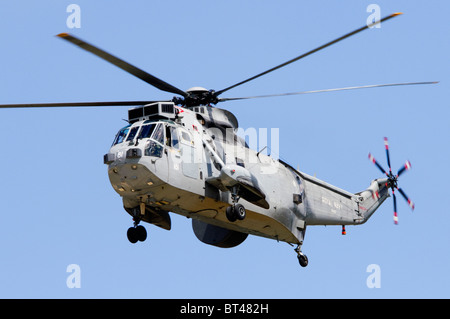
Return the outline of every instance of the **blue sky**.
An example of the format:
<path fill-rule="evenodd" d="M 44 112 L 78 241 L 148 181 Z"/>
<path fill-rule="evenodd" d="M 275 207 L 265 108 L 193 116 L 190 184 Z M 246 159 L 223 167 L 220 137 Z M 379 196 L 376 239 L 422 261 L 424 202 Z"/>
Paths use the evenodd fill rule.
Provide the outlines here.
<path fill-rule="evenodd" d="M 251 236 L 237 248 L 223 249 L 203 244 L 193 234 L 190 220 L 173 214 L 171 232 L 147 224 L 148 240 L 134 246 L 127 241 L 126 232 L 133 222 L 122 208 L 121 200 L 109 183 L 103 157 L 127 114 L 127 107 L 80 109 L 1 109 L 0 126 L 2 131 L 0 231 L 0 298 L 449 298 L 450 274 L 449 231 L 450 216 L 447 200 L 450 126 L 447 100 L 450 44 L 448 40 L 450 3 L 443 1 L 424 2 L 414 1 L 196 1 L 42 1 L 2 1 L 0 8 L 0 103 L 21 103 L 168 99 L 173 96 L 156 89 L 113 66 L 55 37 L 59 32 L 70 32 L 182 89 L 198 86 L 219 90 L 281 63 L 365 24 L 369 13 L 365 10 L 372 2 L 380 6 L 382 16 L 401 11 L 403 15 L 383 24 L 381 28 L 368 30 L 289 66 L 227 92 L 223 98 L 371 84 L 416 81 L 442 81 L 437 85 L 386 88 L 230 102 L 220 105 L 236 115 L 242 128 L 280 128 L 280 158 L 303 171 L 352 192 L 363 190 L 381 173 L 366 159 L 369 151 L 385 166 L 383 136 L 389 137 L 393 170 L 398 168 L 409 158 L 413 169 L 400 178 L 400 185 L 417 204 L 414 212 L 398 197 L 399 226 L 392 223 L 392 199 L 388 199 L 365 226 L 347 227 L 347 235 L 342 237 L 340 227 L 308 227 L 303 250 L 310 262 L 306 269 L 299 266 L 293 249 L 288 244 Z M 68 29 L 66 7 L 73 3 L 81 7 L 81 28 Z M 67 266 L 78 264 L 81 271 L 81 288 L 69 289 L 66 284 Z M 377 264 L 381 272 L 381 288 L 367 287 L 367 266 Z"/>

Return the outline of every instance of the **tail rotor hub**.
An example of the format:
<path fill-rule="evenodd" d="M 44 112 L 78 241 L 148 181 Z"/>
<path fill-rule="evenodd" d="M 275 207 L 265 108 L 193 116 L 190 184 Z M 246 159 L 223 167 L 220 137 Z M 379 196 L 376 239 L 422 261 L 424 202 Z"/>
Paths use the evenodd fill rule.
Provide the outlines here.
<path fill-rule="evenodd" d="M 391 172 L 388 177 L 388 184 L 389 188 L 394 189 L 398 188 L 398 177 L 393 175 Z"/>
<path fill-rule="evenodd" d="M 401 188 L 398 187 L 398 178 L 407 170 L 411 169 L 411 163 L 408 161 L 405 162 L 404 166 L 399 169 L 396 175 L 393 174 L 391 169 L 389 147 L 388 140 L 385 136 L 384 141 L 384 145 L 385 143 L 387 161 L 389 169 L 389 173 L 378 163 L 371 153 L 369 153 L 369 160 L 373 162 L 381 172 L 385 174 L 387 177 L 386 187 L 391 188 L 394 205 L 394 223 L 398 224 L 397 208 L 395 190 L 398 190 L 401 195 L 408 203 L 411 209 L 414 210 L 414 204 Z"/>

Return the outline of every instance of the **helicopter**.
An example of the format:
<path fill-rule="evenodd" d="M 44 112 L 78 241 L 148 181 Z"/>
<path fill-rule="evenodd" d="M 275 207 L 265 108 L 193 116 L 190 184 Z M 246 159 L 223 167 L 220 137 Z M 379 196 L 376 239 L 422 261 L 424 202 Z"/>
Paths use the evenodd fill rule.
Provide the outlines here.
<path fill-rule="evenodd" d="M 345 225 L 363 225 L 390 195 L 391 189 L 394 205 L 394 222 L 398 223 L 396 195 L 396 189 L 414 210 L 414 204 L 402 189 L 398 187 L 398 178 L 412 166 L 408 160 L 394 175 L 391 168 L 388 139 L 384 138 L 389 172 L 369 153 L 369 159 L 385 175 L 372 181 L 367 189 L 357 193 L 351 193 L 298 170 L 282 160 L 274 158 L 260 150 L 252 150 L 243 138 L 237 134 L 239 126 L 237 119 L 230 111 L 216 107 L 216 104 L 228 101 L 391 86 L 433 84 L 438 82 L 415 82 L 382 84 L 277 94 L 231 98 L 220 97 L 223 93 L 299 60 L 356 34 L 395 17 L 402 13 L 394 13 L 375 22 L 364 26 L 270 69 L 218 91 L 195 87 L 184 91 L 68 33 L 61 33 L 56 36 L 93 54 L 153 86 L 163 91 L 178 95 L 172 99 L 161 101 L 122 101 L 21 104 L 2 104 L 0 108 L 125 106 L 129 106 L 127 125 L 118 131 L 108 152 L 104 155 L 103 162 L 108 168 L 108 176 L 113 189 L 122 198 L 124 210 L 132 217 L 132 226 L 127 229 L 127 239 L 134 244 L 145 241 L 148 232 L 141 222 L 152 224 L 166 230 L 171 230 L 170 212 L 191 218 L 194 235 L 203 243 L 222 248 L 230 248 L 240 245 L 250 235 L 268 238 L 294 245 L 299 263 L 302 267 L 308 266 L 308 257 L 301 251 L 307 226 L 322 225 L 339 225 L 345 235 Z"/>

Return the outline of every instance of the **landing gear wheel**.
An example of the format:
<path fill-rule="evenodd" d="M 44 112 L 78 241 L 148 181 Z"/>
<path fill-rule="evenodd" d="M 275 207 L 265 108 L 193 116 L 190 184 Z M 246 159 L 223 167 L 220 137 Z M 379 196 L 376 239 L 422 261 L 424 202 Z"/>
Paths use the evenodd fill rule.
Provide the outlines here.
<path fill-rule="evenodd" d="M 140 225 L 136 227 L 136 231 L 138 240 L 142 242 L 146 240 L 147 236 L 147 232 L 144 226 Z"/>
<path fill-rule="evenodd" d="M 234 213 L 235 217 L 239 220 L 243 220 L 246 216 L 246 211 L 243 205 L 239 204 L 236 204 L 234 207 Z"/>
<path fill-rule="evenodd" d="M 234 207 L 232 206 L 230 206 L 226 208 L 226 215 L 227 219 L 231 222 L 235 222 L 237 218 L 235 214 L 234 213 Z"/>
<path fill-rule="evenodd" d="M 147 233 L 146 228 L 140 225 L 136 227 L 130 227 L 127 232 L 127 237 L 130 242 L 134 244 L 138 241 L 140 241 L 142 242 L 146 240 L 147 236 Z"/>
<path fill-rule="evenodd" d="M 308 264 L 308 260 L 307 256 L 302 253 L 299 253 L 297 257 L 300 265 L 303 267 L 306 267 Z"/>
<path fill-rule="evenodd" d="M 138 241 L 138 237 L 137 232 L 135 227 L 130 227 L 127 232 L 127 237 L 130 242 L 134 244 Z"/>
<path fill-rule="evenodd" d="M 240 197 L 238 196 L 239 190 L 239 186 L 234 186 L 231 191 L 231 195 L 232 205 L 226 208 L 226 215 L 227 219 L 231 222 L 235 222 L 237 220 L 243 220 L 246 216 L 246 211 L 243 205 L 237 203 Z"/>
<path fill-rule="evenodd" d="M 226 208 L 226 215 L 227 219 L 231 222 L 235 222 L 237 220 L 243 220 L 246 216 L 246 211 L 243 205 L 239 204 L 235 204 Z"/>

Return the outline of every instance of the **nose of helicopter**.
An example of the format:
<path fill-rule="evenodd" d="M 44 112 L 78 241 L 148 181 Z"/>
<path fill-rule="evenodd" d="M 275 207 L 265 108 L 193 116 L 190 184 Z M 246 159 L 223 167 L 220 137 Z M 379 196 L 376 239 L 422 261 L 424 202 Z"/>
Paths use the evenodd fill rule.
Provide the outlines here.
<path fill-rule="evenodd" d="M 156 178 L 144 165 L 136 163 L 123 163 L 118 165 L 115 165 L 108 170 L 108 174 L 111 184 L 116 191 L 122 196 L 129 194 L 138 194 L 147 190 L 147 189 L 155 184 Z"/>
<path fill-rule="evenodd" d="M 104 157 L 104 163 L 109 165 L 108 168 L 108 174 L 111 184 L 117 193 L 118 193 L 122 196 L 137 195 L 145 193 L 150 189 L 163 183 L 163 181 L 150 169 L 151 165 L 146 165 L 140 161 L 142 154 L 142 150 L 138 148 L 129 148 L 126 152 L 118 154 L 106 154 Z"/>

